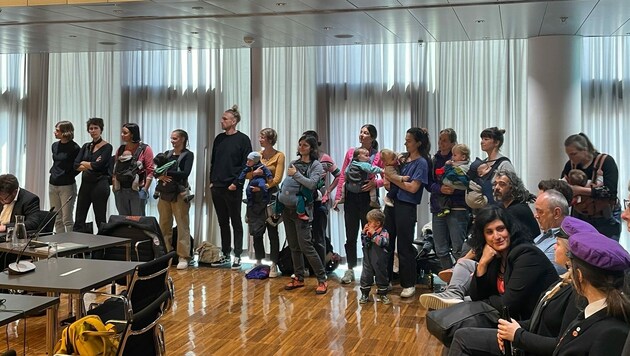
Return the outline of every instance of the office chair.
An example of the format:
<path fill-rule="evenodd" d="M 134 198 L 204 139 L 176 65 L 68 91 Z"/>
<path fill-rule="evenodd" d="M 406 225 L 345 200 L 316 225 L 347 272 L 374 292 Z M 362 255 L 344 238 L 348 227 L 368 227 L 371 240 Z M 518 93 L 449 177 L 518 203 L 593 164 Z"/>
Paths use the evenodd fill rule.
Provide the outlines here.
<path fill-rule="evenodd" d="M 87 292 L 89 293 L 109 297 L 101 304 L 91 303 L 89 309 L 86 314 L 98 315 L 103 321 L 116 320 L 121 320 L 130 321 L 133 315 L 144 308 L 163 293 L 168 292 L 170 296 L 166 304 L 165 310 L 170 309 L 174 295 L 174 288 L 172 280 L 169 275 L 169 269 L 172 259 L 176 256 L 176 252 L 173 251 L 152 261 L 147 262 L 137 266 L 136 267 L 127 290 L 120 295 L 97 292 Z"/>

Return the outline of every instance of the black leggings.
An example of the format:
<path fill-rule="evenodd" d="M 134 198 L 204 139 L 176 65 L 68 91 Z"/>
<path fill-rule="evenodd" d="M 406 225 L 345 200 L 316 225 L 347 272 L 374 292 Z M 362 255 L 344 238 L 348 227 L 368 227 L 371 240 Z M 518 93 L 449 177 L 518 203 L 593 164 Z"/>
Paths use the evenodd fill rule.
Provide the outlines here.
<path fill-rule="evenodd" d="M 366 223 L 367 225 L 367 213 L 372 209 L 370 206 L 370 197 L 369 192 L 356 193 L 346 192 L 344 211 L 344 215 L 346 238 L 345 249 L 349 268 L 354 268 L 357 264 L 357 242 L 359 232 Z"/>

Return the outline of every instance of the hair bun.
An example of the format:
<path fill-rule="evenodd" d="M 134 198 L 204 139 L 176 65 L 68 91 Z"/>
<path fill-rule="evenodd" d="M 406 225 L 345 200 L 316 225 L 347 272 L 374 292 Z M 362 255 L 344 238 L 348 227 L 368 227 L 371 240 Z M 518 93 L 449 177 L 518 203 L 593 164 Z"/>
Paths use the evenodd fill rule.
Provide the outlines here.
<path fill-rule="evenodd" d="M 233 111 L 238 112 L 238 105 L 234 104 L 231 109 Z"/>
<path fill-rule="evenodd" d="M 505 134 L 506 130 L 504 129 L 498 129 L 497 131 L 501 134 Z"/>

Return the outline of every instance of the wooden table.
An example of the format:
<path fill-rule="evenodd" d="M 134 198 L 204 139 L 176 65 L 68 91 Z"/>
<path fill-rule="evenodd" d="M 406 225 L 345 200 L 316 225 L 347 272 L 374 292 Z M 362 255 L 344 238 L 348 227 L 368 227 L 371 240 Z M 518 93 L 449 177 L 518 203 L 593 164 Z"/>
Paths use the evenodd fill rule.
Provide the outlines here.
<path fill-rule="evenodd" d="M 58 297 L 62 292 L 78 296 L 81 301 L 83 294 L 93 289 L 101 287 L 117 279 L 128 275 L 133 272 L 136 266 L 143 262 L 116 261 L 66 258 L 35 261 L 36 268 L 34 271 L 18 275 L 10 275 L 6 273 L 0 273 L 0 288 L 42 292 L 46 292 L 49 297 Z M 58 336 L 58 307 L 47 308 L 47 330 L 46 345 L 50 356 Z"/>

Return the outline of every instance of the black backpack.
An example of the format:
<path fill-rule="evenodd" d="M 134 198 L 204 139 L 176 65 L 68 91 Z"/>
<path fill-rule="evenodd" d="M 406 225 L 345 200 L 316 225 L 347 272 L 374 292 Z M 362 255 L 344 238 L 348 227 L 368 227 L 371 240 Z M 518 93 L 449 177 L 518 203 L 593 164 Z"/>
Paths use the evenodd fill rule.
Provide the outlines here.
<path fill-rule="evenodd" d="M 133 154 L 131 159 L 129 161 L 123 162 L 119 160 L 125 149 L 125 145 L 120 146 L 117 152 L 117 158 L 114 163 L 113 174 L 122 187 L 130 187 L 136 178 L 138 176 L 140 182 L 144 178 L 139 176 L 138 173 L 140 169 L 138 163 L 138 159 L 140 155 L 145 149 L 148 144 L 140 143 Z"/>

